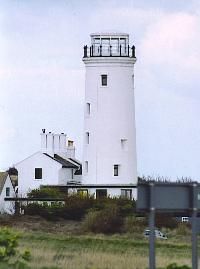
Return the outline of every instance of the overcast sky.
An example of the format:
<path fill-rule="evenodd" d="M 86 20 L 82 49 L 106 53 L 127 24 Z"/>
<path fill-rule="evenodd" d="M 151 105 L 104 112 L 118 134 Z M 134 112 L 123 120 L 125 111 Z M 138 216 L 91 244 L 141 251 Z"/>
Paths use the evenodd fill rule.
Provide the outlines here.
<path fill-rule="evenodd" d="M 90 32 L 114 31 L 130 33 L 130 43 L 136 46 L 137 62 L 135 66 L 135 91 L 138 171 L 139 175 L 166 176 L 173 178 L 184 176 L 189 176 L 196 180 L 200 179 L 200 0 L 152 0 L 108 1 L 42 0 L 0 0 L 0 168 L 5 169 L 40 149 L 40 133 L 42 128 L 55 132 L 66 132 L 70 138 L 75 140 L 77 151 L 77 157 L 81 160 L 82 148 L 84 85 L 83 45 L 90 44 Z"/>

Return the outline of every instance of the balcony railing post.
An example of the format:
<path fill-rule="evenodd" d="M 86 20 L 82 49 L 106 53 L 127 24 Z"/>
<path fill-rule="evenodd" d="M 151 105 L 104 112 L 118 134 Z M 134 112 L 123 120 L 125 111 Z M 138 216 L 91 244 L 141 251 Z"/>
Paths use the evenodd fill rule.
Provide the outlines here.
<path fill-rule="evenodd" d="M 85 45 L 84 48 L 84 58 L 88 57 L 87 56 L 87 45 Z"/>
<path fill-rule="evenodd" d="M 128 46 L 128 58 L 129 56 L 129 50 L 130 48 L 128 44 Z"/>
<path fill-rule="evenodd" d="M 120 46 L 120 57 L 121 55 L 121 44 Z"/>
<path fill-rule="evenodd" d="M 112 46 L 110 44 L 110 56 L 112 56 Z"/>
<path fill-rule="evenodd" d="M 92 55 L 91 56 L 93 57 L 94 48 L 92 44 L 91 51 Z"/>
<path fill-rule="evenodd" d="M 91 46 L 90 48 L 90 58 L 91 56 Z"/>
<path fill-rule="evenodd" d="M 132 49 L 132 57 L 135 58 L 136 57 L 135 54 L 135 46 L 133 44 Z"/>
<path fill-rule="evenodd" d="M 100 45 L 100 56 L 102 56 L 102 45 Z"/>

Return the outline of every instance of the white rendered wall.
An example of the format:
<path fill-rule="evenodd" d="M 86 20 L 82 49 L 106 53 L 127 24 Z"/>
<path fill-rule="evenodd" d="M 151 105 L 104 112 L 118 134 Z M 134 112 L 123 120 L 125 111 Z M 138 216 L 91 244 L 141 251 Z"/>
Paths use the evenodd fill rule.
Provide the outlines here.
<path fill-rule="evenodd" d="M 15 210 L 15 202 L 9 201 L 5 201 L 4 198 L 8 197 L 6 198 L 16 197 L 16 195 L 13 186 L 9 177 L 9 175 L 8 175 L 3 188 L 0 197 L 0 213 L 14 214 Z M 10 188 L 10 196 L 6 196 L 6 188 Z"/>
<path fill-rule="evenodd" d="M 62 165 L 41 153 L 39 152 L 38 152 L 19 163 L 15 166 L 18 171 L 18 193 L 19 197 L 21 197 L 26 196 L 27 192 L 28 192 L 33 189 L 39 188 L 41 184 L 42 185 L 54 185 L 58 184 L 59 180 L 59 170 L 62 169 Z M 42 179 L 35 179 L 35 168 L 42 168 Z"/>
<path fill-rule="evenodd" d="M 75 169 L 69 168 L 61 168 L 59 171 L 59 179 L 58 184 L 61 185 L 66 185 L 68 181 L 76 180 L 72 177 L 74 177 L 74 173 Z M 72 174 L 73 172 L 73 176 Z"/>
<path fill-rule="evenodd" d="M 83 184 L 133 184 L 137 183 L 136 145 L 135 115 L 134 94 L 134 68 L 135 58 L 123 57 L 91 57 L 83 59 L 86 68 L 85 91 L 85 107 L 86 103 L 90 103 L 90 116 L 85 109 L 84 126 L 83 170 Z M 101 86 L 101 74 L 108 74 L 108 86 Z M 113 168 L 114 164 L 119 164 L 119 176 L 113 176 Z M 89 145 L 86 142 L 85 133 L 89 131 L 90 137 Z M 127 143 L 126 147 L 122 148 L 121 143 L 121 139 L 126 139 Z M 88 161 L 88 174 L 85 168 L 85 161 Z"/>

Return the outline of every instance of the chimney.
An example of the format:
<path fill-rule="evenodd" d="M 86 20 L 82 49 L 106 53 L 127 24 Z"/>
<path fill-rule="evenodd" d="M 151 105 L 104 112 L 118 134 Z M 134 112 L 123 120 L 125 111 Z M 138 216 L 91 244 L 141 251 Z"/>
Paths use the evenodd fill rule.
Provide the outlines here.
<path fill-rule="evenodd" d="M 40 134 L 41 136 L 41 151 L 42 153 L 46 153 L 52 155 L 53 157 L 54 151 L 54 144 L 53 139 L 54 141 L 53 133 L 49 132 L 48 134 L 45 129 L 42 129 L 42 133 Z"/>
<path fill-rule="evenodd" d="M 74 141 L 70 140 L 68 140 L 67 153 L 67 157 L 70 158 L 75 158 L 75 152 Z"/>
<path fill-rule="evenodd" d="M 46 134 L 47 138 L 47 144 L 46 149 L 48 154 L 53 156 L 54 154 L 54 137 L 53 133 L 50 132 Z"/>
<path fill-rule="evenodd" d="M 42 153 L 46 153 L 47 143 L 47 137 L 45 131 L 45 129 L 42 129 L 42 133 L 40 134 L 41 138 L 41 151 Z"/>
<path fill-rule="evenodd" d="M 60 150 L 60 135 L 58 134 L 54 134 L 54 152 L 58 154 L 59 154 Z"/>
<path fill-rule="evenodd" d="M 66 142 L 67 144 L 67 135 L 63 133 L 61 133 L 60 136 L 60 152 L 65 153 L 66 153 L 67 149 Z"/>

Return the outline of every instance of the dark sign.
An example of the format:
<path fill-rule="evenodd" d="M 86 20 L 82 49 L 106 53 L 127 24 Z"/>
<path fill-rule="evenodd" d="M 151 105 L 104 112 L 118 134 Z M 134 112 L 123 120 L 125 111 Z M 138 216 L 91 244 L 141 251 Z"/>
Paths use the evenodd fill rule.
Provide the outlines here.
<path fill-rule="evenodd" d="M 195 182 L 191 183 L 167 183 L 153 182 L 144 183 L 138 184 L 138 190 L 137 209 L 140 211 L 149 211 L 152 206 L 156 211 L 165 212 L 179 212 L 190 211 L 196 208 L 200 211 L 200 185 Z"/>
<path fill-rule="evenodd" d="M 149 242 L 149 269 L 156 269 L 155 254 L 155 216 L 156 212 L 163 213 L 169 212 L 177 215 L 186 214 L 192 216 L 192 269 L 198 269 L 197 232 L 197 216 L 200 211 L 200 186 L 197 182 L 181 183 L 174 183 L 160 182 L 148 181 L 150 182 L 139 183 L 138 188 L 137 211 L 142 212 L 148 212 L 149 220 L 149 227 L 150 231 Z"/>

